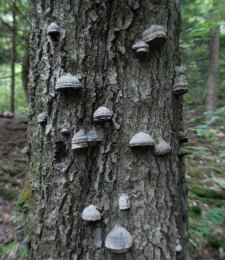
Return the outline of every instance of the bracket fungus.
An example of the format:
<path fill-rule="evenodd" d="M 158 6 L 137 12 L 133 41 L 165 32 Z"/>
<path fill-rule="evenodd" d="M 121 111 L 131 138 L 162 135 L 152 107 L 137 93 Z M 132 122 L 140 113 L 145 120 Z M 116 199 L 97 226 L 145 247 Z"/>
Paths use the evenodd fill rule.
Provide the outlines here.
<path fill-rule="evenodd" d="M 143 32 L 142 37 L 143 41 L 144 41 L 150 45 L 150 47 L 154 47 L 155 48 L 159 47 L 163 44 L 164 44 L 167 38 L 166 34 L 167 32 L 166 28 L 160 25 L 151 25 L 150 27 Z"/>
<path fill-rule="evenodd" d="M 130 201 L 128 195 L 123 193 L 119 198 L 118 205 L 119 203 L 119 209 L 122 210 L 126 210 L 130 208 Z"/>
<path fill-rule="evenodd" d="M 29 147 L 25 146 L 21 151 L 22 154 L 29 154 Z"/>
<path fill-rule="evenodd" d="M 124 228 L 118 225 L 116 225 L 110 232 L 107 236 L 105 242 L 105 247 L 111 251 L 115 253 L 124 253 L 126 252 L 132 247 L 133 243 L 133 239 L 129 232 Z"/>
<path fill-rule="evenodd" d="M 185 132 L 181 131 L 179 133 L 179 139 L 180 143 L 184 143 L 188 142 L 188 138 Z"/>
<path fill-rule="evenodd" d="M 45 123 L 47 120 L 47 116 L 45 112 L 43 112 L 37 115 L 37 122 L 41 124 L 41 123 Z"/>
<path fill-rule="evenodd" d="M 72 150 L 75 150 L 84 148 L 88 147 L 88 140 L 86 135 L 84 129 L 80 129 L 79 131 L 75 133 L 72 139 Z"/>
<path fill-rule="evenodd" d="M 94 143 L 101 142 L 103 139 L 102 135 L 98 132 L 97 131 L 94 126 L 87 134 L 87 138 L 89 143 Z"/>
<path fill-rule="evenodd" d="M 184 146 L 181 146 L 178 152 L 178 156 L 181 157 L 187 155 L 187 151 Z"/>
<path fill-rule="evenodd" d="M 101 220 L 101 214 L 96 208 L 96 206 L 92 205 L 87 206 L 89 207 L 84 208 L 83 213 L 82 211 L 82 216 L 81 216 L 83 220 L 91 222 L 93 222 Z"/>
<path fill-rule="evenodd" d="M 173 94 L 177 96 L 183 95 L 188 92 L 188 83 L 185 76 L 183 71 L 182 68 L 177 66 L 176 69 L 175 67 L 176 73 L 175 82 L 173 86 Z"/>
<path fill-rule="evenodd" d="M 132 49 L 136 51 L 136 53 L 145 53 L 149 52 L 149 45 L 145 42 L 141 40 L 141 41 L 136 42 L 132 47 Z"/>
<path fill-rule="evenodd" d="M 107 108 L 103 106 L 99 107 L 95 112 L 94 111 L 93 118 L 95 122 L 107 121 L 111 120 L 113 114 L 112 111 Z"/>
<path fill-rule="evenodd" d="M 81 88 L 82 86 L 80 81 L 78 77 L 77 76 L 73 76 L 69 73 L 65 74 L 67 75 L 62 76 L 58 79 L 56 83 L 56 87 L 55 89 L 59 91 L 66 89 L 72 89 L 76 90 Z"/>
<path fill-rule="evenodd" d="M 159 144 L 155 145 L 155 154 L 161 156 L 159 155 L 164 155 L 170 153 L 172 150 L 170 144 L 169 144 L 164 140 L 162 138 L 159 140 Z"/>
<path fill-rule="evenodd" d="M 47 29 L 47 34 L 51 36 L 51 37 L 55 37 L 59 35 L 60 34 L 60 30 L 58 25 L 57 24 L 53 22 L 53 23 L 50 24 Z"/>
<path fill-rule="evenodd" d="M 181 252 L 182 251 L 182 247 L 179 243 L 175 248 L 176 253 L 177 252 Z"/>
<path fill-rule="evenodd" d="M 64 127 L 61 129 L 61 133 L 64 135 L 69 135 L 70 134 L 70 130 L 68 128 Z"/>
<path fill-rule="evenodd" d="M 137 147 L 150 146 L 154 146 L 154 141 L 151 135 L 147 134 L 143 132 L 139 132 L 130 139 L 129 144 L 130 147 Z"/>

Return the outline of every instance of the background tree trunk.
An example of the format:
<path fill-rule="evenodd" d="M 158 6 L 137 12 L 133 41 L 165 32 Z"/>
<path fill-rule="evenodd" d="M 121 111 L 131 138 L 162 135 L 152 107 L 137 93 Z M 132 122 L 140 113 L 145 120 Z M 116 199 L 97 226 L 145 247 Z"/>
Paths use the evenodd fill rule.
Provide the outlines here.
<path fill-rule="evenodd" d="M 206 83 L 207 95 L 206 106 L 207 112 L 208 110 L 207 117 L 206 115 L 207 120 L 210 120 L 212 116 L 214 111 L 216 110 L 217 90 L 217 79 L 219 67 L 219 38 L 220 30 L 219 26 L 218 26 L 211 28 L 210 33 L 209 54 L 208 76 Z"/>
<path fill-rule="evenodd" d="M 180 18 L 176 0 L 146 1 L 97 1 L 85 0 L 81 1 L 37 0 L 31 2 L 30 71 L 29 83 L 30 97 L 30 111 L 29 138 L 31 153 L 29 180 L 34 199 L 33 209 L 30 214 L 31 228 L 31 259 L 45 259 L 108 260 L 119 259 L 140 260 L 189 259 L 188 248 L 186 197 L 186 190 L 183 159 L 178 158 L 179 142 L 178 133 L 182 126 L 182 100 L 171 95 L 175 74 L 175 66 L 179 65 L 180 58 L 178 42 L 180 30 Z M 112 123 L 103 126 L 104 140 L 100 145 L 77 152 L 71 151 L 71 140 L 73 133 L 83 127 L 87 130 L 91 129 L 93 122 L 93 112 L 103 104 L 113 111 Z M 168 31 L 166 44 L 158 50 L 152 50 L 142 58 L 137 56 L 130 47 L 141 38 L 142 32 L 153 24 L 161 24 L 167 26 Z M 130 138 L 141 130 L 150 133 L 156 141 L 161 137 L 172 144 L 172 152 L 169 156 L 156 157 L 153 149 L 133 151 L 128 145 Z M 116 224 L 120 224 L 130 232 L 134 239 L 134 245 L 129 252 L 120 256 L 110 253 L 104 246 L 105 237 Z M 66 72 L 82 75 L 83 88 L 80 93 L 56 93 L 55 88 L 56 80 Z M 97 205 L 103 216 L 103 220 L 95 224 L 86 224 L 81 218 L 82 209 L 89 204 Z M 52 41 L 46 32 L 48 25 L 54 20 L 61 28 L 59 41 Z M 118 210 L 118 196 L 124 192 L 130 195 L 131 209 L 124 212 Z M 47 124 L 38 125 L 36 117 L 42 110 L 47 112 Z M 71 129 L 71 136 L 62 136 L 60 130 L 64 125 Z M 183 248 L 181 252 L 175 253 L 176 239 L 179 239 Z"/>
<path fill-rule="evenodd" d="M 22 79 L 24 92 L 26 96 L 28 102 L 29 100 L 29 91 L 28 87 L 29 67 L 29 46 L 27 43 L 27 46 L 24 57 L 23 56 L 22 67 Z"/>
<path fill-rule="evenodd" d="M 13 0 L 12 5 L 12 16 L 13 20 L 12 31 L 12 45 L 11 62 L 11 85 L 10 102 L 10 109 L 13 114 L 15 111 L 14 97 L 15 95 L 15 70 L 16 52 L 16 0 Z"/>

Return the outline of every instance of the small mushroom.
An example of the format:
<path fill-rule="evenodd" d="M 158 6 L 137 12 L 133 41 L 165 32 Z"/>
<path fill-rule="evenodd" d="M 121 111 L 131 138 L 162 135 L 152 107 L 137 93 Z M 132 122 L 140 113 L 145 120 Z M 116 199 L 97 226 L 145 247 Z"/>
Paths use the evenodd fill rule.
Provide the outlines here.
<path fill-rule="evenodd" d="M 45 123 L 47 120 L 47 116 L 45 112 L 43 112 L 37 115 L 37 122 L 41 124 L 41 123 Z"/>
<path fill-rule="evenodd" d="M 177 252 L 181 252 L 182 251 L 182 247 L 179 243 L 175 248 L 176 253 Z"/>
<path fill-rule="evenodd" d="M 178 156 L 181 157 L 187 155 L 187 152 L 184 146 L 181 146 L 178 152 Z"/>
<path fill-rule="evenodd" d="M 86 221 L 93 222 L 101 220 L 101 214 L 96 208 L 96 206 L 92 205 L 90 205 L 84 209 L 82 213 L 82 219 Z"/>
<path fill-rule="evenodd" d="M 123 194 L 120 195 L 118 203 L 119 205 L 119 209 L 122 210 L 126 210 L 130 208 L 130 201 L 128 195 L 123 193 Z"/>
<path fill-rule="evenodd" d="M 61 133 L 64 135 L 69 135 L 70 134 L 70 130 L 68 128 L 64 127 L 61 129 Z"/>
<path fill-rule="evenodd" d="M 149 46 L 146 42 L 142 41 L 139 41 L 133 45 L 132 48 L 132 49 L 136 51 L 136 53 L 145 53 L 149 52 Z"/>
<path fill-rule="evenodd" d="M 47 34 L 51 36 L 51 37 L 55 37 L 59 35 L 60 34 L 60 30 L 58 25 L 57 24 L 53 22 L 53 23 L 50 24 L 47 29 Z"/>
<path fill-rule="evenodd" d="M 185 76 L 183 71 L 181 67 L 177 67 L 175 68 L 176 72 L 176 75 L 175 82 L 173 86 L 173 94 L 177 96 L 183 95 L 188 92 L 188 83 Z"/>
<path fill-rule="evenodd" d="M 129 146 L 131 147 L 148 146 L 154 146 L 154 141 L 151 135 L 147 134 L 143 132 L 140 132 L 138 133 L 132 137 L 130 141 L 129 142 Z"/>
<path fill-rule="evenodd" d="M 159 141 L 159 144 L 155 145 L 155 154 L 158 155 L 164 155 L 170 153 L 172 151 L 171 147 L 166 141 L 161 138 Z"/>
<path fill-rule="evenodd" d="M 144 41 L 150 45 L 150 47 L 154 47 L 155 48 L 160 46 L 165 43 L 166 39 L 167 39 L 166 32 L 167 32 L 166 28 L 160 25 L 151 25 L 150 27 L 143 32 L 142 37 L 143 41 Z"/>
<path fill-rule="evenodd" d="M 73 76 L 69 73 L 67 73 L 67 74 L 59 78 L 56 83 L 56 88 L 54 88 L 58 91 L 61 91 L 65 89 L 72 89 L 76 90 L 81 88 L 82 86 L 80 80 L 77 78 L 79 77 Z"/>
<path fill-rule="evenodd" d="M 188 137 L 187 137 L 185 132 L 181 131 L 179 133 L 179 139 L 180 143 L 184 143 L 188 142 Z"/>
<path fill-rule="evenodd" d="M 29 149 L 26 145 L 21 151 L 22 154 L 29 154 Z"/>
<path fill-rule="evenodd" d="M 124 253 L 126 252 L 132 247 L 133 243 L 133 239 L 129 232 L 124 228 L 118 225 L 117 224 L 107 236 L 105 242 L 105 247 L 111 251 L 115 253 Z"/>
<path fill-rule="evenodd" d="M 86 135 L 84 129 L 80 129 L 79 131 L 75 133 L 72 139 L 72 150 L 75 150 L 84 148 L 88 147 L 88 140 Z"/>
<path fill-rule="evenodd" d="M 95 112 L 94 111 L 93 118 L 95 122 L 106 121 L 111 120 L 113 114 L 112 111 L 111 111 L 107 108 L 103 106 L 99 107 Z"/>
<path fill-rule="evenodd" d="M 101 142 L 103 139 L 102 135 L 98 132 L 97 131 L 95 127 L 93 127 L 87 134 L 87 138 L 89 143 L 94 143 Z"/>

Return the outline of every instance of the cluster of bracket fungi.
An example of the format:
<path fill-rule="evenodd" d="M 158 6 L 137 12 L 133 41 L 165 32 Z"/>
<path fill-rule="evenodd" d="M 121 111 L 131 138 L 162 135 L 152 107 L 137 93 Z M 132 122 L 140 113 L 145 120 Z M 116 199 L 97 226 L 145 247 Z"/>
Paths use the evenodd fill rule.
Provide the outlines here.
<path fill-rule="evenodd" d="M 142 54 L 147 53 L 153 49 L 158 48 L 164 44 L 167 38 L 167 32 L 166 28 L 160 25 L 152 25 L 142 33 L 142 39 L 134 44 L 131 48 L 138 54 Z M 123 253 L 128 251 L 133 245 L 133 239 L 129 232 L 124 228 L 116 224 L 106 237 L 105 244 L 106 248 L 115 253 Z M 153 138 L 149 133 L 139 132 L 130 139 L 129 144 L 130 148 L 145 147 L 154 147 L 154 153 L 158 156 L 162 156 L 171 153 L 172 150 L 170 144 L 168 143 L 161 137 L 156 144 Z M 93 126 L 87 134 L 83 128 L 73 134 L 71 145 L 72 150 L 76 150 L 88 148 L 89 146 L 96 145 L 103 140 L 103 135 L 100 128 Z M 55 89 L 62 92 L 67 89 L 77 90 L 82 89 L 82 85 L 79 76 L 74 76 L 68 73 L 66 75 L 62 76 L 57 80 Z M 173 94 L 176 96 L 180 96 L 184 94 L 188 91 L 188 85 L 185 76 L 181 67 L 176 67 L 175 70 L 176 74 L 173 89 Z M 100 212 L 95 205 L 90 205 L 83 209 L 81 217 L 84 221 L 91 222 L 100 221 L 102 217 Z M 111 110 L 104 106 L 100 106 L 93 114 L 93 121 L 96 123 L 103 123 L 107 121 L 111 121 L 113 114 Z M 122 193 L 119 198 L 118 201 L 119 210 L 128 210 L 130 207 L 130 200 L 128 194 Z M 183 145 L 188 140 L 185 132 L 180 131 L 179 136 L 180 150 L 177 152 L 179 157 L 186 155 L 187 153 Z M 47 29 L 47 34 L 55 40 L 60 34 L 60 27 L 55 23 L 51 23 Z M 43 112 L 37 115 L 37 119 L 38 123 L 43 124 L 47 122 L 47 116 L 45 112 Z M 182 247 L 177 239 L 175 250 L 177 252 L 181 252 Z M 70 130 L 65 127 L 63 127 L 60 132 L 65 135 L 69 134 Z"/>

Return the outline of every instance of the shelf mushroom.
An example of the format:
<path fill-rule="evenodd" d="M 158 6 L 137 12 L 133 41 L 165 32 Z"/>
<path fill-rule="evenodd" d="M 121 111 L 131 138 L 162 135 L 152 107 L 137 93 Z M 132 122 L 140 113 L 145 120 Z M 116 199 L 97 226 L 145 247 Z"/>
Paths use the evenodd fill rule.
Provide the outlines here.
<path fill-rule="evenodd" d="M 133 243 L 133 239 L 129 232 L 124 228 L 118 225 L 116 225 L 110 232 L 107 236 L 105 242 L 105 247 L 111 251 L 115 253 L 124 253 L 126 252 L 132 247 Z"/>
<path fill-rule="evenodd" d="M 150 27 L 143 32 L 142 37 L 143 41 L 144 41 L 150 45 L 150 47 L 154 47 L 155 48 L 159 47 L 164 44 L 167 38 L 166 34 L 167 32 L 166 28 L 160 25 L 151 25 Z"/>
<path fill-rule="evenodd" d="M 170 153 L 172 151 L 171 147 L 166 141 L 161 138 L 159 141 L 159 144 L 155 145 L 155 154 L 161 156 L 159 155 L 164 155 Z"/>
<path fill-rule="evenodd" d="M 47 34 L 51 36 L 51 37 L 55 37 L 59 35 L 60 34 L 60 30 L 58 25 L 57 24 L 53 22 L 53 23 L 50 24 L 47 29 Z"/>
<path fill-rule="evenodd" d="M 62 76 L 58 79 L 56 83 L 56 88 L 54 88 L 58 91 L 62 91 L 66 89 L 78 90 L 79 89 L 82 87 L 81 83 L 78 77 L 77 76 L 73 76 L 69 73 L 65 74 L 67 75 Z"/>
<path fill-rule="evenodd" d="M 84 129 L 80 129 L 79 131 L 75 133 L 72 139 L 72 150 L 75 150 L 84 148 L 88 147 L 88 140 L 86 135 Z"/>
<path fill-rule="evenodd" d="M 45 112 L 43 112 L 37 115 L 37 122 L 41 124 L 46 122 L 47 120 L 47 116 Z"/>
<path fill-rule="evenodd" d="M 179 139 L 180 143 L 184 143 L 188 142 L 188 138 L 185 132 L 181 131 L 179 133 Z"/>
<path fill-rule="evenodd" d="M 145 42 L 141 40 L 141 41 L 136 42 L 132 47 L 132 49 L 136 51 L 136 53 L 148 53 L 149 51 L 149 45 Z"/>
<path fill-rule="evenodd" d="M 87 206 L 89 207 L 84 208 L 84 209 L 81 216 L 84 221 L 93 222 L 101 220 L 101 214 L 96 208 L 96 206 L 92 205 Z"/>
<path fill-rule="evenodd" d="M 181 157 L 187 155 L 187 151 L 183 145 L 182 145 L 179 150 L 178 152 L 178 156 Z"/>
<path fill-rule="evenodd" d="M 97 131 L 95 127 L 93 127 L 87 134 L 88 143 L 94 143 L 101 142 L 103 139 L 102 135 L 98 132 Z"/>
<path fill-rule="evenodd" d="M 182 251 L 182 247 L 179 243 L 177 246 L 176 244 L 175 251 L 179 253 L 180 252 Z"/>
<path fill-rule="evenodd" d="M 119 209 L 122 210 L 126 210 L 130 208 L 130 201 L 128 195 L 123 193 L 123 194 L 120 195 L 118 203 L 119 205 Z"/>
<path fill-rule="evenodd" d="M 177 96 L 179 96 L 183 95 L 188 92 L 188 83 L 185 76 L 183 71 L 182 68 L 177 66 L 175 69 L 176 71 L 176 75 L 175 82 L 173 86 L 173 94 Z"/>
<path fill-rule="evenodd" d="M 107 121 L 111 120 L 113 114 L 112 111 L 107 108 L 103 106 L 99 107 L 95 112 L 94 111 L 93 118 L 95 122 Z"/>
<path fill-rule="evenodd" d="M 141 147 L 150 146 L 154 146 L 154 141 L 151 135 L 147 134 L 143 132 L 139 132 L 130 139 L 129 144 L 130 147 Z"/>
<path fill-rule="evenodd" d="M 69 135 L 70 134 L 70 130 L 68 128 L 64 127 L 61 129 L 61 133 L 64 135 Z"/>

